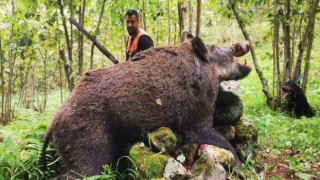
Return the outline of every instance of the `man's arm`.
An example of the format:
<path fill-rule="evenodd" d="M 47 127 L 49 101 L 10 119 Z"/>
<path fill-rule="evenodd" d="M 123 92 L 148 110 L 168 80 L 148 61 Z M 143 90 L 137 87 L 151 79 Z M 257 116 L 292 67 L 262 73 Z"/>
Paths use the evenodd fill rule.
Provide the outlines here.
<path fill-rule="evenodd" d="M 137 52 L 145 50 L 150 48 L 154 46 L 153 41 L 148 35 L 143 35 L 139 38 Z"/>

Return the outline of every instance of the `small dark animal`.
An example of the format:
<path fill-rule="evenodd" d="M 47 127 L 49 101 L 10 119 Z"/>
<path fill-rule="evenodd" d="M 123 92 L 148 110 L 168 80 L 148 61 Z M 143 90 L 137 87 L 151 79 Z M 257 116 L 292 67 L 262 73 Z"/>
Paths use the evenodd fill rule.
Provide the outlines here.
<path fill-rule="evenodd" d="M 234 149 L 228 141 L 213 128 L 213 115 L 219 84 L 223 80 L 235 80 L 242 79 L 250 73 L 251 69 L 248 65 L 237 63 L 236 57 L 246 54 L 249 50 L 248 44 L 237 44 L 231 47 L 221 48 L 213 45 L 209 46 L 204 45 L 200 38 L 196 37 L 186 41 L 179 46 L 169 46 L 149 49 L 138 53 L 132 58 L 139 57 L 134 61 L 128 61 L 111 67 L 92 70 L 85 73 L 78 85 L 72 92 L 56 114 L 47 131 L 38 167 L 46 168 L 45 153 L 49 140 L 52 139 L 54 146 L 66 164 L 66 170 L 56 179 L 65 179 L 69 177 L 78 177 L 78 174 L 89 176 L 99 174 L 103 170 L 102 166 L 106 164 L 114 164 L 119 157 L 126 154 L 123 150 L 131 144 L 143 139 L 142 135 L 161 127 L 168 127 L 182 136 L 184 144 L 211 144 L 230 150 L 236 158 L 237 163 L 241 163 Z"/>
<path fill-rule="evenodd" d="M 291 80 L 285 82 L 282 88 L 283 93 L 284 91 L 284 96 L 286 97 L 287 101 L 287 108 L 289 112 L 293 112 L 296 117 L 299 118 L 302 116 L 311 117 L 315 116 L 315 113 L 313 109 L 309 104 L 306 97 L 303 92 L 303 91 L 295 81 Z"/>

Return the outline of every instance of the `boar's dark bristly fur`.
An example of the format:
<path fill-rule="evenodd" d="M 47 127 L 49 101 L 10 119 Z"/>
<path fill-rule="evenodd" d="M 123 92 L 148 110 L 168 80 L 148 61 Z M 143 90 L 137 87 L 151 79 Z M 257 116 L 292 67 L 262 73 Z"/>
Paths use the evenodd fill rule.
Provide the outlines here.
<path fill-rule="evenodd" d="M 251 68 L 245 65 L 240 65 L 234 61 L 234 48 L 219 48 L 215 46 L 205 46 L 199 37 L 185 42 L 177 47 L 171 46 L 154 48 L 138 53 L 132 60 L 111 67 L 92 70 L 85 73 L 77 86 L 56 114 L 51 123 L 45 141 L 46 146 L 51 136 L 54 146 L 66 164 L 66 170 L 59 178 L 63 179 L 69 176 L 75 176 L 79 174 L 88 176 L 100 173 L 104 164 L 114 164 L 119 156 L 124 155 L 122 150 L 129 145 L 142 139 L 144 134 L 160 127 L 168 127 L 177 133 L 181 134 L 185 143 L 212 144 L 230 150 L 238 162 L 240 162 L 233 148 L 213 127 L 213 113 L 219 84 L 222 79 L 232 79 L 236 80 L 244 77 L 250 72 Z M 44 146 L 41 158 L 45 157 L 45 148 Z M 249 51 L 245 48 L 239 49 L 245 52 Z M 45 162 L 42 158 L 41 163 Z"/>

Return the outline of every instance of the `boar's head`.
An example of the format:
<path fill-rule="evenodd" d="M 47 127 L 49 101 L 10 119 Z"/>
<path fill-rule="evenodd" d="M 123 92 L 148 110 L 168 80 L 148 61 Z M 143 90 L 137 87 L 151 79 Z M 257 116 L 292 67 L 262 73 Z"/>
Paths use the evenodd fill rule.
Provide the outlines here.
<path fill-rule="evenodd" d="M 241 44 L 236 44 L 230 47 L 225 47 L 221 48 L 214 45 L 204 45 L 202 41 L 199 37 L 194 37 L 191 42 L 196 54 L 198 55 L 200 59 L 209 63 L 216 65 L 217 69 L 216 68 L 220 80 L 238 80 L 243 78 L 251 72 L 252 68 L 248 65 L 246 59 L 243 65 L 237 62 L 237 58 L 246 54 L 249 52 L 249 44 L 248 42 Z"/>

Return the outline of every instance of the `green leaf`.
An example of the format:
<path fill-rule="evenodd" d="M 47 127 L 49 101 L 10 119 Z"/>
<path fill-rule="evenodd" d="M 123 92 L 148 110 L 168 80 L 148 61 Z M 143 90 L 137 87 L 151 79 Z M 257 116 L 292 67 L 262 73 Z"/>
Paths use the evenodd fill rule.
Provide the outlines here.
<path fill-rule="evenodd" d="M 267 166 L 266 171 L 269 172 L 273 171 L 275 169 L 275 165 L 269 165 L 271 166 Z"/>

